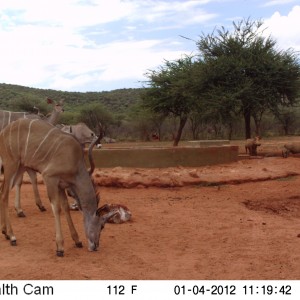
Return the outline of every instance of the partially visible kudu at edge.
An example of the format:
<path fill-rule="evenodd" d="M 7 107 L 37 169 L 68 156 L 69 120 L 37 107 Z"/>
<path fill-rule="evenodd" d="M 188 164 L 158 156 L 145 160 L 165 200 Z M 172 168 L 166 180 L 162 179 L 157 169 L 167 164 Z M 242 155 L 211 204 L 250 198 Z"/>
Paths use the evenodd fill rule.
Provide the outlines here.
<path fill-rule="evenodd" d="M 64 253 L 64 241 L 61 228 L 60 212 L 62 206 L 65 213 L 71 235 L 77 247 L 82 246 L 71 218 L 65 191 L 66 188 L 70 189 L 76 197 L 83 214 L 83 218 L 86 236 L 88 241 L 88 249 L 91 251 L 97 250 L 99 246 L 100 234 L 107 220 L 115 214 L 114 212 L 106 213 L 100 208 L 98 208 L 98 202 L 92 180 L 86 168 L 82 147 L 74 137 L 43 121 L 37 120 L 20 119 L 7 126 L 0 134 L 0 159 L 4 168 L 4 179 L 2 185 L 2 192 L 0 200 L 1 222 L 1 231 L 10 241 L 12 245 L 16 245 L 16 239 L 10 221 L 8 208 L 9 192 L 14 185 L 19 176 L 23 173 L 24 169 L 29 168 L 41 173 L 45 184 L 55 219 L 57 255 L 62 257 Z"/>

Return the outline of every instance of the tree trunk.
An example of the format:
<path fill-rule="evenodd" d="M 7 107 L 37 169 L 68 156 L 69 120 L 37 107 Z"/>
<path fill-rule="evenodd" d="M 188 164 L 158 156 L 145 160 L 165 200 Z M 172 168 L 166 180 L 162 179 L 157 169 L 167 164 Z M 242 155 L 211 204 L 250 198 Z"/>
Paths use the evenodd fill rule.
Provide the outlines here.
<path fill-rule="evenodd" d="M 255 120 L 255 134 L 256 136 L 260 136 L 260 124 L 261 122 L 257 120 Z"/>
<path fill-rule="evenodd" d="M 199 136 L 199 132 L 200 122 L 197 118 L 198 117 L 194 117 L 194 119 L 191 115 L 189 119 L 190 123 L 190 127 L 192 134 L 193 141 L 194 140 L 198 140 Z"/>
<path fill-rule="evenodd" d="M 257 136 L 261 136 L 261 122 L 263 113 L 261 111 L 259 115 L 253 115 L 253 117 L 255 125 L 255 135 Z"/>
<path fill-rule="evenodd" d="M 250 139 L 251 137 L 251 115 L 250 110 L 246 110 L 244 113 L 245 129 L 245 137 L 246 139 Z"/>
<path fill-rule="evenodd" d="M 286 124 L 284 125 L 283 126 L 285 136 L 289 135 L 289 126 Z"/>
<path fill-rule="evenodd" d="M 180 117 L 180 121 L 178 130 L 173 143 L 173 146 L 178 146 L 179 141 L 180 141 L 183 129 L 186 123 L 188 118 L 186 117 L 188 116 L 182 116 L 184 117 Z"/>
<path fill-rule="evenodd" d="M 234 124 L 230 123 L 228 125 L 228 140 L 231 140 L 232 138 L 233 129 L 233 125 Z"/>

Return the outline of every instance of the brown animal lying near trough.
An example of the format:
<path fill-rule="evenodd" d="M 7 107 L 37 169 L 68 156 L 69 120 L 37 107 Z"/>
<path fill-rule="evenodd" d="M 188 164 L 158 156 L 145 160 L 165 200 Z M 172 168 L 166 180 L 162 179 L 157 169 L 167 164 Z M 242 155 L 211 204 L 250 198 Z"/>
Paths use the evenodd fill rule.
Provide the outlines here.
<path fill-rule="evenodd" d="M 104 213 L 115 212 L 115 213 L 112 217 L 107 220 L 108 223 L 112 223 L 119 224 L 126 222 L 130 220 L 132 215 L 130 210 L 124 205 L 118 204 L 106 204 L 102 206 L 102 208 Z M 70 209 L 73 210 L 79 210 L 78 206 L 77 206 L 76 202 L 71 205 L 70 204 Z"/>
<path fill-rule="evenodd" d="M 103 210 L 106 213 L 113 212 L 117 212 L 110 218 L 109 218 L 107 222 L 109 223 L 113 223 L 118 224 L 126 222 L 130 220 L 132 215 L 130 211 L 125 205 L 117 204 L 107 204 L 103 206 Z"/>
<path fill-rule="evenodd" d="M 257 156 L 257 147 L 261 145 L 260 141 L 260 137 L 258 136 L 254 137 L 256 138 L 250 139 L 248 139 L 246 140 L 245 149 L 247 155 L 247 150 L 249 153 L 249 155 L 253 156 Z"/>
<path fill-rule="evenodd" d="M 287 158 L 288 157 L 290 153 L 295 154 L 300 153 L 300 142 L 290 142 L 292 143 L 288 143 L 284 145 L 284 149 L 285 148 L 282 152 L 282 156 L 285 158 Z"/>
<path fill-rule="evenodd" d="M 108 223 L 112 223 L 119 224 L 126 222 L 130 220 L 132 215 L 131 211 L 124 205 L 120 204 L 106 204 L 102 206 L 104 214 L 105 213 L 115 213 L 112 217 L 107 220 Z M 96 189 L 96 196 L 97 194 L 99 198 L 100 196 L 100 189 Z"/>

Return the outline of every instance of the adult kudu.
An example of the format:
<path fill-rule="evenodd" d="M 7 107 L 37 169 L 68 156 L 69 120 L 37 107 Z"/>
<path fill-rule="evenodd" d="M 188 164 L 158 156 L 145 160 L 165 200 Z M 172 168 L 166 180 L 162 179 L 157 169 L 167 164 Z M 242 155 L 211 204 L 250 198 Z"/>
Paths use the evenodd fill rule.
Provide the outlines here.
<path fill-rule="evenodd" d="M 1 221 L 1 228 L 2 232 L 11 243 L 11 245 L 16 245 L 16 239 L 10 221 L 8 207 L 9 192 L 19 177 L 27 167 L 41 173 L 45 184 L 55 219 L 57 255 L 64 256 L 64 241 L 62 233 L 60 215 L 61 207 L 63 207 L 71 235 L 77 247 L 83 247 L 72 221 L 69 209 L 65 190 L 70 189 L 75 196 L 82 212 L 86 236 L 88 241 L 88 249 L 93 252 L 99 247 L 100 233 L 108 219 L 115 215 L 115 211 L 107 212 L 102 208 L 98 208 L 98 204 L 99 200 L 96 195 L 93 183 L 89 173 L 86 168 L 83 150 L 80 144 L 72 135 L 64 133 L 59 129 L 41 120 L 36 120 L 20 119 L 7 126 L 0 134 L 0 159 L 4 168 L 4 179 L 2 185 L 2 194 L 0 199 Z"/>
<path fill-rule="evenodd" d="M 97 144 L 101 136 L 101 130 L 98 137 L 85 123 L 79 123 L 75 125 L 69 126 L 62 125 L 57 127 L 64 132 L 70 133 L 72 135 L 78 140 L 82 147 L 86 144 L 90 145 L 93 141 L 97 140 Z M 37 179 L 36 172 L 30 169 L 26 171 L 29 174 L 33 187 L 35 202 L 38 207 L 42 212 L 47 210 L 46 209 L 43 204 L 38 190 L 37 183 Z M 21 217 L 25 217 L 25 214 L 21 206 L 21 194 L 20 192 L 23 179 L 23 176 L 20 176 L 16 182 L 15 209 L 17 213 L 17 216 Z M 77 208 L 79 206 L 74 204 L 73 206 Z M 95 166 L 90 166 L 93 168 Z M 69 128 L 72 127 L 72 130 Z"/>
<path fill-rule="evenodd" d="M 39 108 L 38 110 L 38 114 L 34 114 L 26 112 L 15 112 L 3 110 L 0 110 L 0 129 L 2 130 L 8 125 L 12 122 L 19 119 L 41 119 L 51 124 L 56 125 L 58 122 L 61 114 L 64 110 L 63 106 L 64 104 L 64 100 L 57 101 L 47 98 L 47 103 L 53 107 L 52 111 L 49 115 L 45 116 L 39 113 Z M 36 172 L 29 169 L 27 172 L 29 176 L 32 183 L 33 190 L 37 206 L 38 206 L 41 211 L 45 211 L 46 210 L 41 201 L 38 190 L 37 185 L 37 181 Z M 20 176 L 19 180 L 16 184 L 15 207 L 18 217 L 26 217 L 20 206 L 20 194 L 23 176 Z"/>

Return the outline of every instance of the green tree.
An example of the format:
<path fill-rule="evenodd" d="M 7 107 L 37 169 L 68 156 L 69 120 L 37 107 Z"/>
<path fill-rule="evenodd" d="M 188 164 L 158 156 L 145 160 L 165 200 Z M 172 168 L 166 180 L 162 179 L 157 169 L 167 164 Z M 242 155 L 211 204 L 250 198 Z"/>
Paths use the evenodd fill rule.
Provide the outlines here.
<path fill-rule="evenodd" d="M 245 126 L 245 134 L 246 138 L 251 138 L 251 116 L 255 121 L 256 127 L 256 131 L 259 131 L 259 123 L 264 112 L 268 109 L 275 111 L 282 106 L 295 105 L 299 91 L 299 86 L 297 83 L 300 73 L 300 67 L 295 52 L 290 49 L 286 51 L 280 51 L 276 50 L 276 42 L 270 37 L 264 37 L 262 28 L 263 24 L 261 21 L 252 21 L 248 19 L 237 23 L 233 22 L 234 32 L 227 31 L 224 27 L 208 35 L 203 35 L 197 43 L 200 53 L 200 60 L 204 61 L 206 77 L 201 77 L 202 82 L 201 89 L 205 86 L 205 98 L 212 103 L 220 113 L 224 120 L 230 123 L 239 114 L 243 115 Z"/>
<path fill-rule="evenodd" d="M 78 119 L 82 122 L 86 123 L 88 127 L 97 133 L 98 133 L 99 129 L 99 124 L 101 127 L 101 129 L 105 135 L 106 134 L 110 125 L 114 123 L 114 119 L 113 116 L 103 105 L 99 104 L 92 103 L 85 106 L 80 110 Z"/>
<path fill-rule="evenodd" d="M 38 113 L 38 112 L 45 115 L 51 110 L 52 106 L 49 109 L 45 100 L 40 97 L 34 96 L 32 95 L 31 94 L 29 98 L 27 95 L 17 95 L 14 99 L 10 100 L 10 104 L 8 108 L 12 110 L 13 111 L 22 111 L 32 113 Z"/>
<path fill-rule="evenodd" d="M 197 104 L 196 97 L 192 90 L 192 82 L 194 66 L 193 58 L 189 56 L 173 61 L 166 61 L 164 65 L 157 70 L 150 70 L 146 75 L 149 79 L 148 83 L 149 87 L 145 91 L 142 96 L 144 107 L 161 116 L 172 116 L 179 119 L 179 123 L 177 131 L 174 138 L 173 146 L 177 146 L 181 138 L 182 132 L 190 114 L 195 108 Z"/>
<path fill-rule="evenodd" d="M 293 127 L 295 125 L 298 118 L 297 117 L 297 113 L 299 111 L 299 107 L 295 109 L 295 107 L 283 107 L 281 108 L 277 108 L 279 109 L 274 112 L 275 117 L 278 121 L 282 127 L 283 131 L 285 135 L 289 135 L 290 134 Z M 298 117 L 299 115 L 299 113 L 298 113 Z"/>

